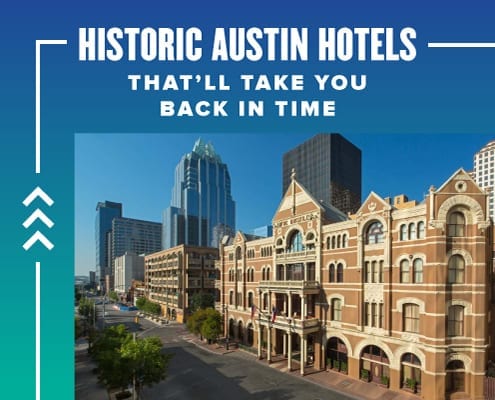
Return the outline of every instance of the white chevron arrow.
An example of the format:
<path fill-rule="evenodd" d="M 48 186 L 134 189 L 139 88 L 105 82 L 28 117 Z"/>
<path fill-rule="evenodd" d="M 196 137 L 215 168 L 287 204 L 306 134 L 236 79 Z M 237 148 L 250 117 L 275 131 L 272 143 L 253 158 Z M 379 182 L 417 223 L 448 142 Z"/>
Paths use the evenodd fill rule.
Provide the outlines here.
<path fill-rule="evenodd" d="M 40 209 L 36 209 L 23 223 L 23 225 L 26 229 L 38 219 L 40 219 L 44 224 L 48 226 L 48 228 L 51 228 L 54 224 Z"/>
<path fill-rule="evenodd" d="M 28 206 L 38 197 L 39 197 L 49 206 L 50 206 L 55 202 L 38 186 L 23 200 L 23 204 L 27 207 Z"/>
<path fill-rule="evenodd" d="M 30 249 L 36 242 L 36 241 L 40 241 L 48 250 L 51 250 L 54 246 L 40 231 L 36 231 L 35 234 L 30 237 L 23 245 L 23 247 L 26 251 Z"/>

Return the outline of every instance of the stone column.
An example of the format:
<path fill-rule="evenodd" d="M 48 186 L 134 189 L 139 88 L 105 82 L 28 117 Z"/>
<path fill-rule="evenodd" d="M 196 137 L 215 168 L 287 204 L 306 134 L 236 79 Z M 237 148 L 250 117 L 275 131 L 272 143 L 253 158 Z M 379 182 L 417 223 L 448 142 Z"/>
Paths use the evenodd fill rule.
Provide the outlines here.
<path fill-rule="evenodd" d="M 303 377 L 304 373 L 306 357 L 306 337 L 303 333 L 300 338 L 301 338 L 300 343 L 301 343 L 300 356 L 300 373 Z"/>
<path fill-rule="evenodd" d="M 292 295 L 290 291 L 289 290 L 288 299 L 288 312 L 287 316 L 292 319 Z"/>
<path fill-rule="evenodd" d="M 268 322 L 267 341 L 267 360 L 269 364 L 271 361 L 271 332 L 270 321 Z"/>
<path fill-rule="evenodd" d="M 304 319 L 306 315 L 305 310 L 306 312 L 306 296 L 304 295 L 303 295 L 299 297 L 301 297 L 301 320 L 305 320 Z"/>
<path fill-rule="evenodd" d="M 292 367 L 292 334 L 289 330 L 288 335 L 288 368 L 289 372 L 291 371 Z"/>
<path fill-rule="evenodd" d="M 259 319 L 258 324 L 258 349 L 257 347 L 258 353 L 258 359 L 261 359 L 262 357 L 262 327 Z"/>
<path fill-rule="evenodd" d="M 288 333 L 284 332 L 283 337 L 283 356 L 286 357 L 287 355 L 287 334 Z"/>

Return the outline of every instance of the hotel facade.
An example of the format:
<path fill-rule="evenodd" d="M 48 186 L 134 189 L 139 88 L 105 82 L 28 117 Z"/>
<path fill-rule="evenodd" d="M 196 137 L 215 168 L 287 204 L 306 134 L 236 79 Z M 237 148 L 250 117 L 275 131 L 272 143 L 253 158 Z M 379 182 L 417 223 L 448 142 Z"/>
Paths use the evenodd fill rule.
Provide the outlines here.
<path fill-rule="evenodd" d="M 297 180 L 295 173 L 273 218 L 273 237 L 255 239 L 240 232 L 220 245 L 216 286 L 217 308 L 225 317 L 225 334 L 256 351 L 259 358 L 272 362 L 286 363 L 288 370 L 298 369 L 302 375 L 310 370 L 331 368 L 350 377 L 389 387 L 393 390 L 411 392 L 424 399 L 483 399 L 483 385 L 487 361 L 493 358 L 490 338 L 492 301 L 492 225 L 488 215 L 488 196 L 463 169 L 459 169 L 439 188 L 431 187 L 423 202 L 408 201 L 404 195 L 384 199 L 372 192 L 354 215 L 345 215 L 315 199 Z"/>

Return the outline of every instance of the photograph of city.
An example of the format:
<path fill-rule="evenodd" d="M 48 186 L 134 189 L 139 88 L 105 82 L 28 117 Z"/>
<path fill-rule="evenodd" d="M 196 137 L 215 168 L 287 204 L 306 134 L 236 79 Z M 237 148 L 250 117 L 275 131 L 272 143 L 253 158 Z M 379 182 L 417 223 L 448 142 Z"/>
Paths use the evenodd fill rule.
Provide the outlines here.
<path fill-rule="evenodd" d="M 75 136 L 75 398 L 79 400 L 120 399 L 375 399 L 406 400 L 491 399 L 495 392 L 495 349 L 493 342 L 495 304 L 493 259 L 494 239 L 495 138 L 491 135 L 449 134 L 359 134 L 307 132 L 302 134 L 79 134 Z"/>

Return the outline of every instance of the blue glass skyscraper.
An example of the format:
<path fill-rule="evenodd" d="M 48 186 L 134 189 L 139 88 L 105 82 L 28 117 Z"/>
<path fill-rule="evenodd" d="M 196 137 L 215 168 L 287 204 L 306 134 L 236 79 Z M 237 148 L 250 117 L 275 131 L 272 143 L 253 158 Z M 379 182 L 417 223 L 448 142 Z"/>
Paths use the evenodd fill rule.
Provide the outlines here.
<path fill-rule="evenodd" d="M 164 211 L 163 222 L 163 244 L 164 250 L 181 244 L 217 247 L 221 239 L 225 235 L 233 236 L 235 232 L 235 204 L 231 194 L 231 181 L 227 166 L 223 162 L 210 143 L 206 144 L 199 138 L 191 152 L 183 156 L 175 170 L 175 179 L 170 206 Z"/>
<path fill-rule="evenodd" d="M 122 204 L 120 203 L 106 201 L 104 202 L 98 202 L 96 208 L 95 233 L 96 255 L 96 273 L 98 282 L 108 274 L 111 274 L 111 240 L 112 222 L 114 218 L 122 216 Z"/>

